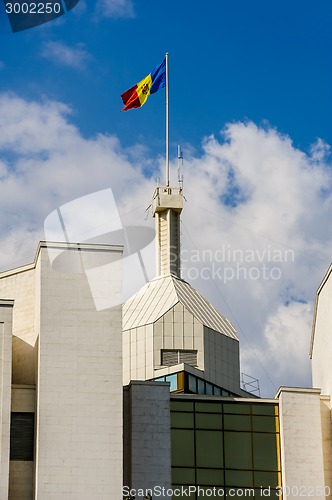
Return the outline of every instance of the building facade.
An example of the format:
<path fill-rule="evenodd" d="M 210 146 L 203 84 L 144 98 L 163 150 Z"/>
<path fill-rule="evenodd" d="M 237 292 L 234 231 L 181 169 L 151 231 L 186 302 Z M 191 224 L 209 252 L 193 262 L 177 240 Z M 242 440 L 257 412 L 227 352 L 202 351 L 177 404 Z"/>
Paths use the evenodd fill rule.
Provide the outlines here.
<path fill-rule="evenodd" d="M 0 274 L 0 500 L 94 500 L 130 498 L 198 498 L 213 497 L 291 499 L 306 496 L 318 499 L 330 498 L 332 489 L 331 428 L 331 405 L 332 373 L 329 362 L 332 346 L 330 338 L 332 288 L 329 270 L 317 294 L 311 349 L 314 388 L 280 388 L 274 399 L 257 398 L 240 387 L 239 341 L 234 326 L 181 277 L 180 246 L 180 216 L 182 208 L 182 188 L 157 187 L 153 198 L 153 213 L 156 219 L 157 275 L 121 307 L 121 264 L 122 246 L 40 242 L 33 264 Z"/>

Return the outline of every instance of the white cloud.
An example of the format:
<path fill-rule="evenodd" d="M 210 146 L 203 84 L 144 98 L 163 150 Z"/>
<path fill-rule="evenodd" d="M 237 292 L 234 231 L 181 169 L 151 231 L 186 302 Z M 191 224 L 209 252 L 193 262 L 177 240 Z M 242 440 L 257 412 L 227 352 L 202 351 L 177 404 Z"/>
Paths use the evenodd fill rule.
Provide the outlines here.
<path fill-rule="evenodd" d="M 132 0 L 97 0 L 96 5 L 96 11 L 98 16 L 108 18 L 134 18 L 134 6 Z"/>
<path fill-rule="evenodd" d="M 242 348 L 242 370 L 250 375 L 260 378 L 263 392 L 271 394 L 280 384 L 299 384 L 300 378 L 304 384 L 310 384 L 311 377 L 308 371 L 308 356 L 312 316 L 302 311 L 311 310 L 316 289 L 329 263 L 332 234 L 330 225 L 331 201 L 331 169 L 324 163 L 326 155 L 309 155 L 294 148 L 290 139 L 271 128 L 262 129 L 250 122 L 229 124 L 220 139 L 211 136 L 205 140 L 203 156 L 187 158 L 185 174 L 185 192 L 188 203 L 185 207 L 183 233 L 189 232 L 184 248 L 194 244 L 202 252 L 211 248 L 215 256 L 214 262 L 201 263 L 201 267 L 208 267 L 214 279 L 213 286 L 201 277 L 192 283 L 203 290 L 206 296 L 234 322 L 238 330 Z M 280 344 L 271 341 L 272 325 L 280 325 Z M 312 149 L 313 153 L 329 149 L 319 141 Z M 188 277 L 195 277 L 195 269 L 190 276 L 190 264 L 186 263 Z M 300 370 L 299 355 L 305 368 Z M 297 344 L 298 351 L 291 350 Z"/>
<path fill-rule="evenodd" d="M 91 58 L 91 56 L 82 43 L 76 44 L 75 46 L 71 47 L 67 45 L 60 41 L 47 41 L 49 42 L 44 42 L 41 54 L 44 58 L 49 60 L 57 64 L 69 67 L 76 69 L 80 69 L 84 68 L 87 63 Z"/>
<path fill-rule="evenodd" d="M 296 149 L 289 138 L 268 127 L 264 129 L 250 122 L 229 124 L 219 138 L 209 137 L 204 140 L 202 154 L 197 155 L 188 147 L 183 170 L 185 178 L 184 192 L 188 202 L 184 204 L 182 233 L 183 249 L 187 250 L 184 275 L 235 324 L 240 336 L 243 372 L 260 379 L 263 394 L 271 395 L 279 385 L 309 385 L 311 377 L 308 368 L 308 356 L 313 303 L 316 290 L 329 264 L 332 235 L 330 224 L 331 202 L 331 171 L 327 161 L 328 146 L 318 140 L 309 155 Z M 113 190 L 124 225 L 144 224 L 145 209 L 149 205 L 155 182 L 144 177 L 144 168 L 154 163 L 159 170 L 154 177 L 162 177 L 163 161 L 149 157 L 149 151 L 139 145 L 125 151 L 116 137 L 102 134 L 85 139 L 70 120 L 70 109 L 61 103 L 50 101 L 39 103 L 26 101 L 14 95 L 0 94 L 0 230 L 1 245 L 0 268 L 5 269 L 32 261 L 38 240 L 43 238 L 43 220 L 59 206 L 81 196 L 109 187 Z M 194 249 L 202 262 L 192 259 Z M 170 170 L 176 173 L 175 161 Z M 210 273 L 215 280 L 206 279 Z"/>
<path fill-rule="evenodd" d="M 297 386 L 302 384 L 305 380 L 309 383 L 310 364 L 308 350 L 308 325 L 310 326 L 312 322 L 313 309 L 311 305 L 297 302 L 293 302 L 287 305 L 279 305 L 276 311 L 268 317 L 264 330 L 264 337 L 267 349 L 261 350 L 260 355 L 265 358 L 268 362 L 269 369 L 273 371 L 274 379 L 278 380 L 278 385 L 288 385 L 286 366 L 291 367 L 293 374 L 292 381 L 292 385 Z"/>

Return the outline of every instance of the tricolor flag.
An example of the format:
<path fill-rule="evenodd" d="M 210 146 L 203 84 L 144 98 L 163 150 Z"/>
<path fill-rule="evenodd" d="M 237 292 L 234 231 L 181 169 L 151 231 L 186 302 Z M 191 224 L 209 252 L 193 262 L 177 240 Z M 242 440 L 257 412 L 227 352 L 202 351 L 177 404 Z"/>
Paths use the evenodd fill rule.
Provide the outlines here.
<path fill-rule="evenodd" d="M 157 67 L 147 76 L 142 80 L 131 88 L 123 93 L 121 95 L 124 105 L 123 111 L 134 108 L 138 108 L 142 106 L 146 101 L 149 95 L 155 93 L 161 88 L 166 87 L 166 57 L 163 62 Z"/>

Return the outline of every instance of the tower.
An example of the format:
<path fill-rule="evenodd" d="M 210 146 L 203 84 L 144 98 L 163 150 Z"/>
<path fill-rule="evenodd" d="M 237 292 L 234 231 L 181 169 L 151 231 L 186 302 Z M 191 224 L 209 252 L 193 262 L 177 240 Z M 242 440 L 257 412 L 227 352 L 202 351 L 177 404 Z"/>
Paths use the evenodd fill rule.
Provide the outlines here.
<path fill-rule="evenodd" d="M 182 211 L 183 203 L 182 187 L 180 185 L 177 188 L 157 186 L 153 196 L 153 215 L 156 221 L 156 240 L 157 246 L 156 250 L 157 272 L 157 276 L 166 276 L 171 274 L 180 278 L 181 269 L 180 268 L 180 215 Z"/>
<path fill-rule="evenodd" d="M 128 384 L 131 380 L 163 380 L 171 382 L 171 392 L 179 392 L 224 395 L 243 395 L 240 388 L 239 343 L 235 329 L 229 320 L 221 314 L 188 283 L 181 278 L 180 245 L 180 217 L 183 206 L 183 194 L 182 183 L 179 179 L 179 187 L 171 187 L 166 179 L 166 185 L 155 187 L 152 204 L 156 231 L 156 276 L 128 300 L 123 307 L 123 343 L 124 385 Z"/>

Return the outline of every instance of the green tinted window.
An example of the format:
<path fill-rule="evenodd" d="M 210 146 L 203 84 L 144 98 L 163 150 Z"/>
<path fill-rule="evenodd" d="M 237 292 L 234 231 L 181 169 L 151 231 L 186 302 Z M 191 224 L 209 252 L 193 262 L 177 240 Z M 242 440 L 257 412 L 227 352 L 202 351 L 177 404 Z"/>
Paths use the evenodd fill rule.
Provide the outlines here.
<path fill-rule="evenodd" d="M 219 468 L 223 467 L 223 459 L 222 436 L 222 432 L 215 431 L 211 431 L 198 430 L 196 433 L 196 467 L 210 467 Z"/>
<path fill-rule="evenodd" d="M 196 500 L 196 493 L 192 491 L 188 492 L 190 491 L 188 489 L 181 494 L 182 492 L 181 487 L 183 484 L 184 483 L 180 483 L 178 486 L 176 485 L 173 486 L 173 490 L 174 494 L 172 498 L 172 500 Z"/>
<path fill-rule="evenodd" d="M 216 485 L 220 486 L 224 484 L 223 475 L 223 471 L 221 470 L 205 469 L 197 469 L 197 484 L 202 485 L 207 485 L 209 486 Z"/>
<path fill-rule="evenodd" d="M 177 401 L 171 400 L 170 407 L 172 412 L 173 411 L 178 411 L 193 412 L 194 409 L 193 402 Z"/>
<path fill-rule="evenodd" d="M 251 429 L 251 424 L 250 415 L 224 415 L 224 426 L 225 430 L 237 430 L 250 431 Z"/>
<path fill-rule="evenodd" d="M 257 496 L 255 495 L 256 493 L 251 487 L 247 488 L 236 487 L 234 488 L 226 488 L 225 490 L 224 497 L 229 499 L 229 498 L 237 500 L 249 500 L 247 499 L 254 500 L 258 500 L 256 499 L 262 500 L 265 498 L 263 497 Z M 258 495 L 261 492 L 257 491 Z"/>
<path fill-rule="evenodd" d="M 195 484 L 195 469 L 193 468 L 178 468 L 172 467 L 172 480 L 173 484 L 176 484 L 191 485 Z"/>
<path fill-rule="evenodd" d="M 171 415 L 171 427 L 176 428 L 176 427 L 185 428 L 193 428 L 194 426 L 194 414 L 192 413 L 188 413 L 172 412 Z"/>
<path fill-rule="evenodd" d="M 172 449 L 172 465 L 175 466 L 194 467 L 194 431 L 188 430 L 181 430 L 173 429 L 172 432 L 171 451 Z"/>
<path fill-rule="evenodd" d="M 210 486 L 203 485 L 199 485 L 200 491 L 199 489 L 199 494 L 197 494 L 197 500 L 201 500 L 205 499 L 205 500 L 209 498 L 214 500 L 222 498 L 224 495 L 224 486 L 220 485 L 208 485 Z M 211 493 L 211 489 L 216 488 L 215 493 L 215 494 Z"/>
<path fill-rule="evenodd" d="M 275 417 L 271 416 L 253 416 L 252 419 L 252 429 L 253 431 L 264 432 L 262 431 L 271 432 L 276 432 L 276 421 Z"/>
<path fill-rule="evenodd" d="M 222 415 L 220 414 L 202 414 L 196 413 L 195 424 L 196 424 L 196 428 L 211 429 L 221 429 L 222 427 Z"/>
<path fill-rule="evenodd" d="M 224 413 L 247 414 L 250 414 L 250 404 L 232 403 L 227 403 L 229 404 L 224 404 Z"/>
<path fill-rule="evenodd" d="M 253 441 L 254 463 L 254 468 L 260 470 L 278 470 L 278 466 L 276 442 L 276 436 L 273 434 L 253 433 Z"/>
<path fill-rule="evenodd" d="M 225 446 L 225 467 L 228 468 L 251 469 L 252 465 L 251 452 L 251 434 L 246 432 L 226 432 L 226 430 L 224 434 Z"/>
<path fill-rule="evenodd" d="M 196 412 L 204 412 L 221 413 L 222 409 L 222 407 L 221 403 L 201 402 L 196 402 L 195 404 L 195 408 Z"/>
<path fill-rule="evenodd" d="M 254 474 L 254 482 L 256 487 L 260 487 L 262 486 L 265 488 L 269 487 L 274 488 L 279 485 L 278 484 L 278 472 L 267 472 L 255 471 Z"/>
<path fill-rule="evenodd" d="M 227 486 L 245 487 L 249 486 L 247 487 L 253 486 L 253 475 L 252 471 L 227 470 L 225 472 L 225 479 Z"/>
<path fill-rule="evenodd" d="M 252 414 L 259 415 L 276 415 L 278 412 L 278 405 L 270 404 L 252 404 Z"/>

